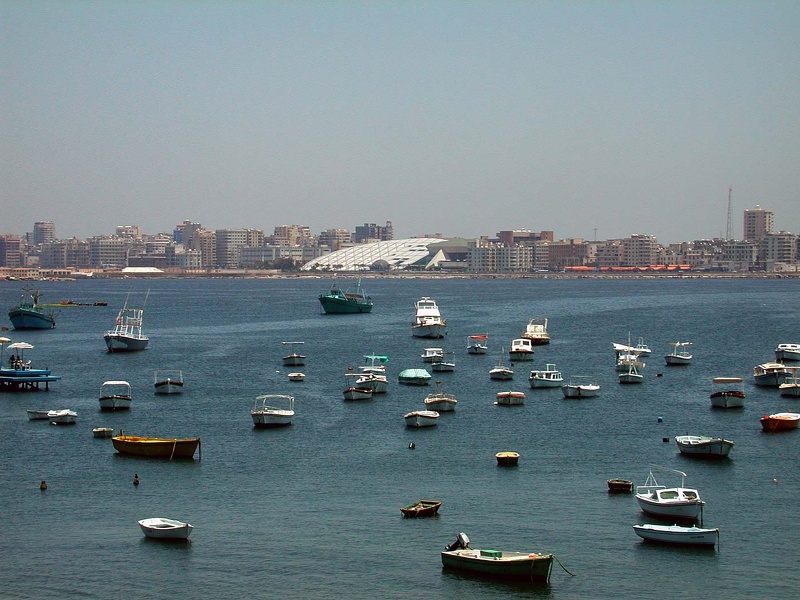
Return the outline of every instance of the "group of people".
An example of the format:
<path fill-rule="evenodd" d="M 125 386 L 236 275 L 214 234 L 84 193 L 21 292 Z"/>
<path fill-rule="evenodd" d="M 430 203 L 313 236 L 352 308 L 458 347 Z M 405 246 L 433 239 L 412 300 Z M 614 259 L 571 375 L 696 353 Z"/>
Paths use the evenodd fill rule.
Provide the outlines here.
<path fill-rule="evenodd" d="M 24 363 L 19 355 L 11 355 L 9 358 L 9 367 L 16 370 L 21 370 L 28 367 L 30 365 L 30 361 Z"/>

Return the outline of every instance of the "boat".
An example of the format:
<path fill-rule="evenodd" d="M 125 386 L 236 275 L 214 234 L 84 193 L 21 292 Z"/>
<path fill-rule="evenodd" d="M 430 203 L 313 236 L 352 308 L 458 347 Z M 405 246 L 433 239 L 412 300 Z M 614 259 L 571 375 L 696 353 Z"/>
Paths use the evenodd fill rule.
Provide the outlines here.
<path fill-rule="evenodd" d="M 389 357 L 386 355 L 376 355 L 373 354 L 364 356 L 365 364 L 359 367 L 359 370 L 364 373 L 373 373 L 385 376 L 386 370 L 385 364 L 389 362 Z"/>
<path fill-rule="evenodd" d="M 200 444 L 200 438 L 163 438 L 126 435 L 122 431 L 120 434 L 112 437 L 113 446 L 119 453 L 152 458 L 192 458 Z"/>
<path fill-rule="evenodd" d="M 168 539 L 187 540 L 189 537 L 193 528 L 191 524 L 171 519 L 163 518 L 150 518 L 137 521 L 145 537 L 157 539 Z"/>
<path fill-rule="evenodd" d="M 444 351 L 443 348 L 437 347 L 431 347 L 427 348 L 424 348 L 421 358 L 423 362 L 430 363 L 434 362 L 435 359 L 442 359 L 444 355 Z"/>
<path fill-rule="evenodd" d="M 15 330 L 48 329 L 55 327 L 55 317 L 59 315 L 57 310 L 46 308 L 39 304 L 39 299 L 41 295 L 40 290 L 32 291 L 26 290 L 19 304 L 15 307 L 9 310 L 8 315 Z"/>
<path fill-rule="evenodd" d="M 784 343 L 786 344 L 778 344 L 775 350 L 775 358 L 777 362 L 790 361 L 800 361 L 800 344 Z"/>
<path fill-rule="evenodd" d="M 510 361 L 532 361 L 534 357 L 534 351 L 531 340 L 523 338 L 512 339 L 511 347 L 509 351 L 509 357 Z"/>
<path fill-rule="evenodd" d="M 565 398 L 587 398 L 596 396 L 600 390 L 600 385 L 595 383 L 591 376 L 576 375 L 570 377 L 569 382 L 560 387 Z"/>
<path fill-rule="evenodd" d="M 687 520 L 696 520 L 700 517 L 704 503 L 701 499 L 697 489 L 685 488 L 683 484 L 686 474 L 680 471 L 661 467 L 651 466 L 645 485 L 637 486 L 635 497 L 642 511 L 653 516 L 664 518 Z M 654 468 L 674 473 L 681 476 L 681 486 L 668 488 L 658 483 L 653 473 Z"/>
<path fill-rule="evenodd" d="M 373 372 L 367 372 L 359 375 L 355 382 L 356 387 L 371 389 L 373 394 L 380 394 L 388 392 L 388 380 L 386 376 Z"/>
<path fill-rule="evenodd" d="M 304 366 L 306 357 L 295 350 L 295 346 L 304 344 L 304 342 L 288 341 L 284 341 L 281 345 L 290 347 L 290 353 L 282 358 L 282 364 L 285 366 Z"/>
<path fill-rule="evenodd" d="M 49 410 L 47 417 L 51 424 L 76 424 L 78 415 L 77 413 L 69 409 Z"/>
<path fill-rule="evenodd" d="M 633 528 L 636 534 L 646 541 L 683 545 L 702 546 L 714 546 L 718 543 L 719 537 L 719 528 L 703 528 L 692 526 L 669 525 L 669 526 L 649 524 L 643 525 L 634 525 Z"/>
<path fill-rule="evenodd" d="M 706 436 L 690 435 L 675 436 L 675 441 L 681 453 L 685 455 L 701 457 L 720 458 L 727 457 L 734 445 L 734 441 Z"/>
<path fill-rule="evenodd" d="M 442 381 L 435 381 L 435 391 L 424 398 L 425 409 L 440 412 L 450 412 L 455 410 L 457 402 L 457 399 L 455 395 L 446 393 L 442 391 Z"/>
<path fill-rule="evenodd" d="M 455 542 L 447 547 L 441 554 L 443 567 L 464 571 L 479 575 L 507 579 L 514 579 L 540 583 L 548 583 L 552 569 L 553 555 L 528 552 L 500 551 L 489 549 L 474 549 L 470 547 L 470 541 L 465 533 L 459 533 Z"/>
<path fill-rule="evenodd" d="M 103 427 L 92 428 L 93 437 L 98 438 L 111 438 L 113 435 L 113 428 Z"/>
<path fill-rule="evenodd" d="M 181 370 L 169 370 L 163 369 L 154 371 L 154 386 L 156 394 L 177 394 L 182 393 L 184 384 L 183 375 Z"/>
<path fill-rule="evenodd" d="M 624 359 L 619 362 L 620 366 L 627 367 L 627 370 L 618 372 L 618 381 L 622 384 L 627 384 L 642 383 L 645 377 L 636 369 L 643 367 L 644 363 L 635 359 Z"/>
<path fill-rule="evenodd" d="M 440 415 L 437 411 L 429 410 L 421 410 L 419 411 L 413 411 L 405 414 L 404 416 L 405 422 L 407 427 L 413 427 L 417 428 L 435 426 L 437 423 Z"/>
<path fill-rule="evenodd" d="M 412 335 L 416 337 L 435 339 L 445 337 L 446 333 L 446 321 L 441 317 L 439 308 L 435 301 L 428 297 L 423 297 L 415 303 L 415 317 L 412 323 Z"/>
<path fill-rule="evenodd" d="M 505 365 L 503 361 L 503 354 L 504 350 L 502 348 L 498 364 L 496 366 L 489 370 L 490 379 L 497 380 L 509 380 L 513 379 L 513 370 Z"/>
<path fill-rule="evenodd" d="M 434 500 L 419 500 L 419 501 L 401 508 L 400 510 L 404 517 L 409 518 L 431 517 L 437 514 L 439 509 L 443 503 L 442 501 Z"/>
<path fill-rule="evenodd" d="M 633 482 L 629 480 L 614 478 L 607 480 L 608 493 L 631 493 L 633 489 Z"/>
<path fill-rule="evenodd" d="M 450 352 L 438 359 L 434 359 L 431 365 L 431 370 L 435 372 L 453 372 L 456 366 L 455 359 L 455 352 Z"/>
<path fill-rule="evenodd" d="M 743 382 L 742 378 L 736 377 L 717 377 L 712 379 L 712 390 L 710 396 L 711 406 L 717 408 L 740 408 L 744 406 L 745 394 L 743 390 Z"/>
<path fill-rule="evenodd" d="M 545 370 L 531 370 L 529 377 L 529 384 L 532 389 L 543 388 L 552 388 L 561 387 L 564 381 L 561 371 L 557 370 L 555 364 L 547 364 Z"/>
<path fill-rule="evenodd" d="M 797 429 L 800 422 L 800 413 L 788 412 L 782 412 L 769 415 L 764 415 L 760 420 L 761 425 L 763 430 L 771 432 Z"/>
<path fill-rule="evenodd" d="M 335 280 L 328 292 L 319 296 L 318 299 L 325 314 L 346 314 L 369 313 L 373 307 L 373 303 L 370 296 L 366 294 L 362 287 L 360 277 L 355 285 L 343 290 L 338 285 Z"/>
<path fill-rule="evenodd" d="M 467 353 L 476 355 L 486 354 L 488 347 L 487 343 L 488 339 L 488 334 L 481 334 L 477 335 L 472 335 L 467 337 Z"/>
<path fill-rule="evenodd" d="M 404 369 L 398 375 L 398 380 L 400 384 L 411 385 L 428 385 L 431 378 L 431 375 L 424 369 Z"/>
<path fill-rule="evenodd" d="M 517 466 L 519 458 L 519 453 L 512 451 L 504 451 L 496 453 L 495 457 L 498 465 L 501 466 Z"/>
<path fill-rule="evenodd" d="M 631 371 L 631 363 L 635 363 L 636 368 L 642 369 L 646 366 L 644 362 L 639 359 L 641 352 L 635 347 L 630 345 L 630 334 L 629 336 L 628 345 L 624 345 L 613 343 L 616 358 L 615 363 L 615 368 L 618 373 L 627 373 Z M 638 377 L 634 377 L 631 379 L 638 379 Z M 627 383 L 634 381 L 624 381 Z"/>
<path fill-rule="evenodd" d="M 689 365 L 693 357 L 689 352 L 687 347 L 693 344 L 690 342 L 673 342 L 669 344 L 673 347 L 673 351 L 666 355 L 665 358 L 666 365 L 674 366 Z"/>
<path fill-rule="evenodd" d="M 639 338 L 636 345 L 631 345 L 630 336 L 629 337 L 628 344 L 613 343 L 614 351 L 619 354 L 622 353 L 634 354 L 637 356 L 649 356 L 652 351 L 644 342 L 642 337 Z"/>
<path fill-rule="evenodd" d="M 638 355 L 643 356 L 648 356 L 651 354 L 651 350 L 648 345 L 644 343 L 643 337 L 639 337 L 636 345 L 634 349 Z"/>
<path fill-rule="evenodd" d="M 289 381 L 298 382 L 304 381 L 305 377 L 305 374 L 301 372 L 290 372 L 289 374 L 288 372 L 288 377 Z"/>
<path fill-rule="evenodd" d="M 35 409 L 27 409 L 26 412 L 29 420 L 46 420 L 49 418 L 49 414 L 53 410 L 47 409 L 41 409 L 43 410 Z"/>
<path fill-rule="evenodd" d="M 131 394 L 131 386 L 127 381 L 117 380 L 104 381 L 101 387 L 101 391 L 99 399 L 100 409 L 103 411 L 114 411 L 130 409 L 132 399 Z"/>
<path fill-rule="evenodd" d="M 357 385 L 357 381 L 348 378 L 361 378 L 362 374 L 353 373 L 345 374 L 346 386 L 343 391 L 344 399 L 347 400 L 362 400 L 369 399 L 373 396 L 373 391 L 372 387 L 362 386 Z"/>
<path fill-rule="evenodd" d="M 254 402 L 254 406 L 250 413 L 256 428 L 272 428 L 290 425 L 294 416 L 294 397 L 288 395 L 274 394 L 257 395 Z"/>
<path fill-rule="evenodd" d="M 144 305 L 149 295 L 149 290 L 141 308 L 133 308 L 128 306 L 128 297 L 119 312 L 116 319 L 114 329 L 108 331 L 103 335 L 109 352 L 128 352 L 145 350 L 150 339 L 144 333 L 142 328 Z"/>
<path fill-rule="evenodd" d="M 798 371 L 800 371 L 800 367 L 785 367 L 790 371 L 791 377 L 789 378 L 783 383 L 779 385 L 780 395 L 786 397 L 800 398 L 800 381 L 798 378 Z"/>
<path fill-rule="evenodd" d="M 768 362 L 761 364 L 755 366 L 753 372 L 754 381 L 755 385 L 763 387 L 779 387 L 781 383 L 785 383 L 791 375 L 790 371 L 781 363 Z"/>
<path fill-rule="evenodd" d="M 524 392 L 511 390 L 507 391 L 496 392 L 496 400 L 495 404 L 501 406 L 520 405 L 524 404 L 525 396 Z"/>
<path fill-rule="evenodd" d="M 544 318 L 539 319 L 531 319 L 526 327 L 526 331 L 521 334 L 521 337 L 528 339 L 532 342 L 533 345 L 546 345 L 550 343 L 550 336 L 547 330 L 548 319 Z"/>

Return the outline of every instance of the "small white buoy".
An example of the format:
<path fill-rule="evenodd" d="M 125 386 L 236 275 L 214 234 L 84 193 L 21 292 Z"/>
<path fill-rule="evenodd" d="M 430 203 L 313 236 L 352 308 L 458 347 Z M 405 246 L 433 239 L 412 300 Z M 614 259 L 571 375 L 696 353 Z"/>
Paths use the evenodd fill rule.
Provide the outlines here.
<path fill-rule="evenodd" d="M 411 449 L 415 449 L 415 444 L 413 441 L 409 443 L 408 448 Z"/>
<path fill-rule="evenodd" d="M 659 423 L 663 422 L 663 417 L 658 415 L 657 420 Z"/>

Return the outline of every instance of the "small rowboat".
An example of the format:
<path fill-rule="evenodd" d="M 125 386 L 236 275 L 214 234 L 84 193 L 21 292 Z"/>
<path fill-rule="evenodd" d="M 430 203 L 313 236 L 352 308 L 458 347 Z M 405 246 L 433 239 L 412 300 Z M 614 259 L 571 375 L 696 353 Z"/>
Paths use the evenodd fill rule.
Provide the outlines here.
<path fill-rule="evenodd" d="M 112 437 L 112 444 L 119 453 L 156 458 L 192 458 L 200 443 L 200 438 L 186 438 L 182 439 L 146 437 L 126 435 L 122 434 Z"/>
<path fill-rule="evenodd" d="M 498 465 L 503 466 L 517 466 L 519 458 L 519 453 L 512 451 L 502 451 L 504 452 L 499 452 L 495 455 Z"/>
<path fill-rule="evenodd" d="M 425 517 L 430 517 L 436 515 L 443 502 L 436 500 L 419 500 L 418 502 L 404 507 L 400 509 L 404 517 L 412 518 Z"/>
<path fill-rule="evenodd" d="M 518 405 L 524 404 L 525 396 L 524 392 L 511 390 L 507 391 L 496 392 L 496 400 L 495 404 L 503 406 Z"/>
<path fill-rule="evenodd" d="M 612 493 L 631 493 L 633 489 L 633 482 L 629 480 L 619 479 L 608 479 L 607 482 L 608 487 L 608 491 Z"/>
<path fill-rule="evenodd" d="M 99 427 L 97 428 L 93 428 L 92 430 L 94 437 L 99 438 L 111 438 L 113 435 L 113 428 L 103 427 Z"/>
<path fill-rule="evenodd" d="M 469 572 L 476 575 L 496 578 L 513 579 L 537 583 L 548 583 L 552 567 L 553 555 L 524 552 L 503 551 L 484 549 L 473 549 L 469 544 L 469 538 L 463 533 L 459 533 L 456 542 L 446 547 L 445 551 L 441 552 L 443 567 Z"/>
<path fill-rule="evenodd" d="M 193 528 L 191 524 L 171 519 L 163 518 L 149 518 L 138 521 L 140 527 L 145 536 L 156 539 L 175 539 L 184 540 L 188 539 Z"/>
<path fill-rule="evenodd" d="M 719 528 L 706 529 L 693 526 L 687 527 L 677 525 L 665 526 L 649 524 L 644 525 L 634 525 L 633 528 L 637 535 L 647 541 L 651 541 L 674 544 L 687 545 L 713 546 L 717 544 L 719 537 Z"/>

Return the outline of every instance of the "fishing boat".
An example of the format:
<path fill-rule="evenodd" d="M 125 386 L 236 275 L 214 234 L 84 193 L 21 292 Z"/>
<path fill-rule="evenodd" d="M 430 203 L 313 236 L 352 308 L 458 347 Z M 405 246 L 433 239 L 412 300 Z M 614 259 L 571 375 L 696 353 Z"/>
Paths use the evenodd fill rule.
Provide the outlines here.
<path fill-rule="evenodd" d="M 614 478 L 607 480 L 608 493 L 631 493 L 633 489 L 633 482 L 629 480 Z"/>
<path fill-rule="evenodd" d="M 636 534 L 646 541 L 680 545 L 703 546 L 714 546 L 718 543 L 719 537 L 719 528 L 702 528 L 694 526 L 689 527 L 677 525 L 664 526 L 664 525 L 645 524 L 643 525 L 634 525 L 633 528 Z"/>
<path fill-rule="evenodd" d="M 144 306 L 149 295 L 149 289 L 141 308 L 128 307 L 128 296 L 116 319 L 114 329 L 108 331 L 103 335 L 109 352 L 128 352 L 145 350 L 150 339 L 144 333 L 142 327 Z"/>
<path fill-rule="evenodd" d="M 78 416 L 76 412 L 69 409 L 59 409 L 57 410 L 52 410 L 48 412 L 47 418 L 51 424 L 61 425 L 62 424 L 76 424 Z"/>
<path fill-rule="evenodd" d="M 486 354 L 488 347 L 487 343 L 488 339 L 488 334 L 481 334 L 477 335 L 472 335 L 467 337 L 467 353 L 476 355 Z"/>
<path fill-rule="evenodd" d="M 191 524 L 171 519 L 163 518 L 149 518 L 138 521 L 139 526 L 146 537 L 156 539 L 170 539 L 187 540 L 189 537 L 193 528 Z"/>
<path fill-rule="evenodd" d="M 743 379 L 738 377 L 717 377 L 712 379 L 712 388 L 710 396 L 710 401 L 713 408 L 741 408 L 744 406 L 745 394 L 743 390 Z"/>
<path fill-rule="evenodd" d="M 512 369 L 504 364 L 503 359 L 503 348 L 501 350 L 499 361 L 496 366 L 489 370 L 489 377 L 493 380 L 509 380 L 513 379 L 513 375 L 514 373 Z"/>
<path fill-rule="evenodd" d="M 595 383 L 592 376 L 576 375 L 570 377 L 569 382 L 560 387 L 565 398 L 587 398 L 597 396 L 600 390 L 600 385 Z"/>
<path fill-rule="evenodd" d="M 120 431 L 120 435 L 112 436 L 112 444 L 119 453 L 152 458 L 192 458 L 200 445 L 200 438 L 163 438 L 126 435 Z"/>
<path fill-rule="evenodd" d="M 437 514 L 439 509 L 443 503 L 442 501 L 434 500 L 419 500 L 419 501 L 401 508 L 400 510 L 404 517 L 409 518 L 431 517 Z"/>
<path fill-rule="evenodd" d="M 102 383 L 99 401 L 101 411 L 114 411 L 130 409 L 132 400 L 130 384 L 126 381 L 120 380 L 109 380 Z"/>
<path fill-rule="evenodd" d="M 787 379 L 791 377 L 790 371 L 781 363 L 768 362 L 754 366 L 753 375 L 755 385 L 763 387 L 779 387 L 781 383 L 785 383 Z"/>
<path fill-rule="evenodd" d="M 800 361 L 800 344 L 784 343 L 786 344 L 778 344 L 775 350 L 775 356 L 776 362 L 793 361 Z"/>
<path fill-rule="evenodd" d="M 637 486 L 635 497 L 642 511 L 656 517 L 694 521 L 700 517 L 704 503 L 701 499 L 698 490 L 684 487 L 684 480 L 687 475 L 683 472 L 662 467 L 651 466 L 645 485 Z M 653 469 L 661 469 L 681 476 L 681 486 L 669 488 L 658 483 L 653 473 Z"/>
<path fill-rule="evenodd" d="M 788 412 L 782 412 L 769 415 L 764 415 L 760 420 L 761 425 L 763 430 L 768 432 L 783 431 L 794 429 L 797 429 L 800 422 L 800 413 Z"/>
<path fill-rule="evenodd" d="M 619 366 L 626 367 L 628 369 L 618 372 L 618 381 L 622 384 L 629 384 L 642 383 L 645 377 L 637 370 L 645 365 L 637 359 L 624 359 L 619 362 Z"/>
<path fill-rule="evenodd" d="M 371 389 L 373 394 L 382 394 L 388 392 L 388 380 L 386 376 L 375 372 L 367 372 L 359 375 L 355 382 L 355 386 L 361 388 L 366 388 Z"/>
<path fill-rule="evenodd" d="M 431 375 L 424 369 L 404 369 L 398 375 L 398 380 L 400 384 L 411 385 L 429 385 Z"/>
<path fill-rule="evenodd" d="M 511 362 L 528 361 L 532 361 L 534 357 L 534 351 L 531 340 L 523 338 L 512 339 L 511 347 L 509 351 L 509 358 Z"/>
<path fill-rule="evenodd" d="M 495 404 L 499 406 L 503 406 L 520 405 L 524 404 L 525 396 L 524 392 L 509 390 L 496 393 L 496 400 Z"/>
<path fill-rule="evenodd" d="M 428 348 L 424 348 L 422 353 L 420 357 L 422 361 L 427 363 L 431 363 L 438 359 L 442 359 L 444 355 L 444 351 L 443 348 L 437 347 L 430 347 Z"/>
<path fill-rule="evenodd" d="M 272 428 L 290 425 L 295 414 L 294 409 L 294 397 L 288 395 L 272 394 L 259 395 L 255 399 L 254 406 L 251 412 L 251 417 L 256 428 Z"/>
<path fill-rule="evenodd" d="M 437 423 L 440 415 L 437 411 L 429 410 L 422 410 L 418 411 L 413 411 L 404 415 L 404 419 L 407 427 L 413 427 L 418 428 L 435 426 Z"/>
<path fill-rule="evenodd" d="M 470 541 L 465 533 L 459 533 L 455 542 L 447 547 L 441 554 L 442 563 L 444 567 L 486 576 L 498 578 L 521 580 L 539 583 L 548 583 L 552 569 L 553 555 L 528 552 L 503 551 L 488 549 L 474 549 L 470 547 Z"/>
<path fill-rule="evenodd" d="M 521 335 L 521 337 L 528 339 L 532 342 L 533 345 L 546 345 L 550 343 L 551 338 L 547 330 L 548 321 L 545 317 L 540 319 L 531 319 L 526 327 L 526 330 Z"/>
<path fill-rule="evenodd" d="M 689 365 L 693 357 L 689 352 L 687 347 L 693 344 L 690 342 L 673 342 L 669 344 L 673 346 L 673 350 L 669 354 L 665 355 L 665 359 L 666 365 L 675 366 Z"/>
<path fill-rule="evenodd" d="M 416 337 L 427 338 L 441 338 L 446 336 L 446 321 L 441 317 L 440 310 L 436 302 L 428 297 L 423 297 L 415 303 L 415 315 L 412 325 L 412 335 Z"/>
<path fill-rule="evenodd" d="M 296 351 L 295 346 L 303 345 L 305 342 L 289 341 L 282 342 L 282 346 L 289 346 L 290 353 L 282 358 L 282 364 L 285 366 L 301 366 L 305 365 L 305 356 Z"/>
<path fill-rule="evenodd" d="M 26 290 L 19 304 L 15 307 L 9 310 L 8 315 L 15 330 L 48 329 L 55 327 L 55 317 L 58 315 L 58 311 L 50 308 L 46 308 L 39 304 L 41 294 L 40 290 L 32 291 Z"/>
<path fill-rule="evenodd" d="M 675 436 L 675 441 L 681 453 L 689 456 L 713 458 L 724 458 L 728 456 L 735 443 L 727 439 L 705 436 L 689 435 Z"/>
<path fill-rule="evenodd" d="M 345 376 L 345 389 L 343 390 L 344 400 L 362 400 L 369 399 L 373 396 L 373 391 L 372 387 L 358 385 L 356 381 L 350 378 L 362 378 L 362 374 L 352 373 L 347 373 Z"/>
<path fill-rule="evenodd" d="M 543 370 L 531 370 L 529 377 L 529 384 L 532 389 L 543 388 L 554 388 L 561 387 L 564 381 L 561 371 L 557 370 L 555 364 L 546 364 L 546 368 Z"/>
<path fill-rule="evenodd" d="M 169 370 L 163 369 L 154 371 L 154 386 L 156 394 L 178 394 L 182 393 L 184 384 L 183 374 L 181 370 Z"/>
<path fill-rule="evenodd" d="M 346 314 L 369 313 L 373 307 L 373 303 L 370 296 L 366 294 L 362 287 L 360 277 L 356 284 L 344 290 L 334 281 L 328 292 L 319 296 L 318 299 L 325 314 Z"/>
<path fill-rule="evenodd" d="M 504 451 L 496 453 L 495 457 L 498 465 L 501 466 L 516 466 L 518 463 L 520 455 L 516 452 L 512 451 Z"/>
<path fill-rule="evenodd" d="M 785 397 L 800 398 L 800 381 L 798 378 L 798 371 L 800 371 L 800 367 L 785 367 L 790 371 L 791 377 L 789 378 L 783 383 L 779 385 L 780 395 Z"/>
<path fill-rule="evenodd" d="M 424 398 L 425 409 L 440 412 L 450 412 L 455 410 L 457 402 L 456 395 L 445 393 L 442 388 L 442 381 L 435 381 L 435 391 Z"/>

